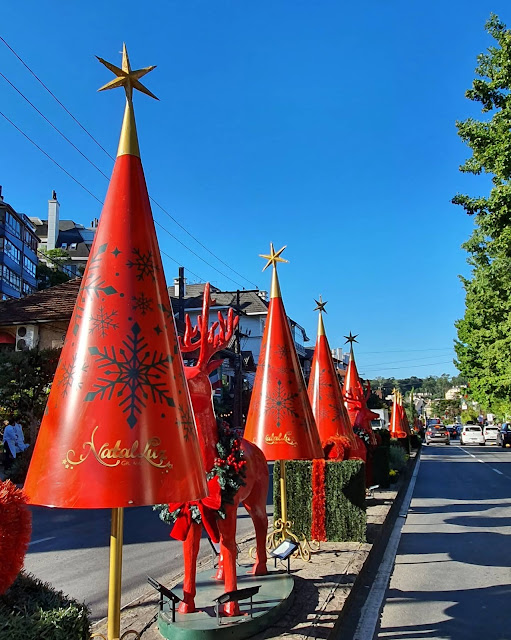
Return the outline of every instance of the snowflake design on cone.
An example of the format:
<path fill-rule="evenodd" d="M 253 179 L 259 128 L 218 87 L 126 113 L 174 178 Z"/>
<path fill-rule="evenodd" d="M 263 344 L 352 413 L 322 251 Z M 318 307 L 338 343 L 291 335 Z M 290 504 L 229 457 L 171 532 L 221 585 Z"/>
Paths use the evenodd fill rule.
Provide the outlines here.
<path fill-rule="evenodd" d="M 341 421 L 343 416 L 343 409 L 340 405 L 336 404 L 329 404 L 328 406 L 330 407 L 330 411 L 327 411 L 328 416 L 331 417 L 331 421 L 334 422 Z"/>
<path fill-rule="evenodd" d="M 57 387 L 62 387 L 62 392 L 63 396 L 67 396 L 68 392 L 72 389 L 75 379 L 77 373 L 76 366 L 76 359 L 78 355 L 74 354 L 71 362 L 66 363 L 62 363 L 61 368 L 63 372 L 62 375 L 57 384 Z M 86 372 L 88 367 L 87 363 L 84 363 L 81 368 L 81 372 Z M 77 386 L 80 388 L 82 387 L 82 382 L 78 382 Z"/>
<path fill-rule="evenodd" d="M 192 412 L 189 407 L 183 407 L 180 403 L 178 407 L 179 416 L 176 420 L 176 427 L 183 427 L 185 441 L 188 441 L 189 437 L 193 434 L 195 428 L 195 424 L 194 419 Z"/>
<path fill-rule="evenodd" d="M 156 272 L 159 271 L 159 266 L 154 263 L 154 258 L 151 250 L 143 254 L 139 249 L 135 248 L 131 251 L 135 256 L 135 258 L 127 262 L 127 267 L 136 269 L 136 280 L 142 281 L 147 277 L 151 277 L 154 282 L 156 278 Z"/>
<path fill-rule="evenodd" d="M 298 392 L 293 393 L 285 392 L 282 388 L 282 381 L 278 379 L 276 392 L 274 394 L 266 398 L 266 411 L 273 413 L 276 418 L 276 426 L 281 427 L 281 418 L 287 415 L 298 419 L 299 415 L 293 408 L 294 400 L 299 396 Z"/>
<path fill-rule="evenodd" d="M 105 338 L 110 329 L 115 330 L 117 329 L 119 325 L 114 319 L 118 312 L 114 310 L 110 312 L 106 311 L 103 306 L 100 306 L 96 316 L 90 315 L 91 325 L 88 333 L 93 334 L 97 330 L 101 337 Z"/>
<path fill-rule="evenodd" d="M 319 397 L 320 401 L 332 399 L 334 396 L 334 392 L 333 387 L 331 383 L 325 380 L 325 368 L 321 372 L 319 379 Z"/>
<path fill-rule="evenodd" d="M 291 352 L 291 349 L 286 345 L 278 345 L 276 349 L 276 352 L 279 359 L 287 360 L 290 356 Z"/>
<path fill-rule="evenodd" d="M 132 327 L 129 336 L 121 343 L 125 346 L 117 353 L 115 347 L 105 348 L 101 351 L 98 347 L 89 347 L 89 353 L 97 359 L 99 372 L 94 386 L 96 390 L 89 391 L 84 399 L 87 403 L 97 398 L 110 400 L 114 397 L 120 400 L 119 405 L 127 415 L 127 422 L 131 429 L 137 424 L 138 416 L 146 405 L 147 398 L 151 395 L 153 402 L 166 403 L 170 408 L 176 405 L 166 385 L 164 379 L 169 372 L 169 365 L 174 358 L 170 355 L 159 354 L 155 351 L 151 353 L 147 350 L 148 344 L 145 338 L 140 335 L 141 331 L 139 324 L 135 323 Z"/>
<path fill-rule="evenodd" d="M 132 296 L 133 304 L 133 309 L 140 312 L 142 315 L 146 315 L 147 312 L 151 312 L 153 310 L 152 303 L 152 298 L 148 298 L 143 292 L 138 296 Z"/>
<path fill-rule="evenodd" d="M 104 278 L 96 272 L 100 265 L 104 253 L 106 252 L 108 244 L 106 243 L 99 247 L 95 255 L 89 259 L 89 263 L 87 267 L 87 271 L 77 298 L 73 335 L 77 335 L 79 327 L 79 323 L 83 316 L 84 310 L 84 306 L 87 296 L 99 298 L 100 295 L 109 296 L 118 293 L 116 289 L 112 285 L 108 284 Z"/>

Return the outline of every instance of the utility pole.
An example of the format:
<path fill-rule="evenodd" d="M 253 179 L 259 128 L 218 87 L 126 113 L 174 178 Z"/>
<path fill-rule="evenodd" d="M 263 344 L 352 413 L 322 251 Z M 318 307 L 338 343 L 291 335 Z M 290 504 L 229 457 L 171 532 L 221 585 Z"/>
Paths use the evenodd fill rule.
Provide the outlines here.
<path fill-rule="evenodd" d="M 184 267 L 179 267 L 178 286 L 178 319 L 180 323 L 184 324 L 185 320 L 184 298 L 185 296 L 185 288 Z"/>
<path fill-rule="evenodd" d="M 235 352 L 235 379 L 233 405 L 233 423 L 235 428 L 243 428 L 243 409 L 242 405 L 243 393 L 243 371 L 240 338 L 240 322 L 238 321 L 235 332 L 235 342 L 234 346 Z M 239 319 L 241 315 L 240 300 L 240 291 L 239 288 L 236 292 L 236 312 Z"/>
<path fill-rule="evenodd" d="M 239 288 L 236 292 L 236 301 L 235 310 L 239 319 L 236 327 L 234 348 L 235 352 L 235 370 L 233 402 L 233 418 L 232 422 L 235 428 L 244 429 L 243 403 L 243 360 L 241 350 L 241 333 L 240 320 L 242 315 L 245 315 L 241 308 L 240 297 L 240 293 L 259 293 L 259 289 L 239 291 Z"/>

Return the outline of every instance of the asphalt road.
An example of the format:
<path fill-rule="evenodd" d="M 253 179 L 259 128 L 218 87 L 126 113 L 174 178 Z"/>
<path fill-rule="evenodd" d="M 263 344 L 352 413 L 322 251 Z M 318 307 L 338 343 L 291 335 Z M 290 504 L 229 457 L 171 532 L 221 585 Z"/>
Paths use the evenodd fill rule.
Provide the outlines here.
<path fill-rule="evenodd" d="M 464 640 L 511 640 L 511 524 L 511 449 L 504 450 L 497 447 L 461 446 L 455 440 L 450 445 L 431 445 L 422 449 L 421 464 L 409 512 L 403 528 L 393 573 L 387 593 L 380 625 L 374 637 L 389 640 L 449 639 Z"/>
<path fill-rule="evenodd" d="M 77 600 L 86 602 L 91 608 L 93 620 L 101 619 L 107 615 L 110 520 L 110 510 L 72 510 L 32 507 L 33 519 L 32 538 L 25 561 L 25 569 Z M 159 520 L 158 515 L 151 507 L 125 508 L 122 591 L 122 607 L 151 590 L 147 583 L 147 575 L 151 576 L 163 583 L 178 574 L 183 568 L 182 543 L 169 538 L 170 527 Z M 238 540 L 253 531 L 252 522 L 244 508 L 240 507 L 238 516 L 237 535 Z M 212 556 L 211 547 L 207 539 L 202 539 L 200 557 Z M 270 488 L 267 501 L 268 513 L 272 513 L 272 478 L 270 474 Z"/>

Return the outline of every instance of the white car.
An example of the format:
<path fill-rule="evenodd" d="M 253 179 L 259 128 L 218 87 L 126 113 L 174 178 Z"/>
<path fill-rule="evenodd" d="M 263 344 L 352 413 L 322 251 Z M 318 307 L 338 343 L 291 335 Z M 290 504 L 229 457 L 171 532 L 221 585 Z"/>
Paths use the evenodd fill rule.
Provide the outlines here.
<path fill-rule="evenodd" d="M 483 428 L 483 433 L 485 444 L 497 444 L 497 436 L 499 432 L 499 427 L 492 425 L 488 425 Z"/>
<path fill-rule="evenodd" d="M 460 436 L 460 445 L 475 444 L 484 445 L 485 443 L 483 431 L 481 427 L 477 425 L 465 425 L 462 429 Z"/>

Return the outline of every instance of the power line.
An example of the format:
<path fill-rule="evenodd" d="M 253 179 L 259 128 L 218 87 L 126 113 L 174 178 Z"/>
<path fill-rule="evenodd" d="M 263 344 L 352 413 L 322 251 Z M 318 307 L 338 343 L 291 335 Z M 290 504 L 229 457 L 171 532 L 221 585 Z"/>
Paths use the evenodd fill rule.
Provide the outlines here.
<path fill-rule="evenodd" d="M 385 367 L 386 370 L 397 370 L 399 369 L 420 367 L 435 366 L 445 364 L 453 364 L 452 360 L 448 361 L 440 362 L 433 363 L 430 363 L 418 365 L 415 366 L 411 365 L 399 367 Z M 364 367 L 369 369 L 372 367 Z"/>
<path fill-rule="evenodd" d="M 108 176 L 91 160 L 76 147 L 65 135 L 42 114 L 24 94 L 20 91 L 0 72 L 0 74 L 52 127 L 74 148 L 79 152 L 81 156 L 85 159 L 95 168 L 108 180 Z M 222 272 L 206 260 L 184 243 L 159 222 L 155 220 L 155 223 L 177 242 L 196 257 L 202 261 L 225 278 L 237 285 L 243 288 L 243 285 Z M 28 139 L 60 168 L 66 171 L 45 152 L 17 126 L 13 122 L 9 120 L 10 123 Z M 93 194 L 74 178 L 72 178 L 99 202 L 103 205 L 103 202 Z M 66 172 L 68 176 L 72 177 L 67 170 Z M 3 113 L 5 119 L 8 119 Z"/>
<path fill-rule="evenodd" d="M 66 107 L 55 95 L 28 65 L 5 40 L 1 35 L 0 39 L 5 45 L 23 65 L 29 72 L 43 87 L 80 127 L 97 145 L 101 149 L 114 161 L 114 158 L 80 122 Z"/>
<path fill-rule="evenodd" d="M 96 196 L 63 167 L 52 157 L 45 151 L 0 110 L 0 115 L 6 120 L 20 133 L 30 142 L 42 153 L 52 162 L 77 184 L 102 205 L 102 201 Z"/>
<path fill-rule="evenodd" d="M 450 347 L 446 348 L 438 348 L 416 349 L 411 349 L 391 350 L 379 351 L 357 352 L 359 355 L 374 354 L 397 353 L 425 352 L 428 351 L 452 351 L 454 347 Z"/>
<path fill-rule="evenodd" d="M 360 365 L 362 369 L 363 368 L 369 368 L 379 366 L 383 366 L 387 364 L 395 364 L 405 362 L 414 362 L 438 357 L 438 354 L 434 355 L 417 358 L 407 359 L 395 361 L 390 361 L 386 363 L 368 363 Z"/>
<path fill-rule="evenodd" d="M 65 106 L 8 43 L 0 35 L 0 39 L 6 46 L 44 88 L 80 127 L 106 154 L 112 160 L 116 160 L 80 122 Z M 190 237 L 213 257 L 229 269 L 238 276 L 257 288 L 257 284 L 251 281 L 240 273 L 213 252 L 188 230 L 171 214 L 159 203 L 153 197 L 149 197 L 151 201 L 166 215 Z M 4 74 L 0 74 L 53 128 L 95 168 L 108 180 L 108 178 L 99 167 L 84 154 L 45 116 L 39 110 L 27 97 L 8 80 Z M 231 278 L 225 275 L 202 258 L 183 243 L 182 244 L 190 251 L 219 273 L 241 287 L 242 285 Z"/>
<path fill-rule="evenodd" d="M 104 177 L 108 180 L 108 176 L 87 156 L 57 127 L 21 92 L 1 71 L 0 76 L 31 106 L 63 139 L 67 142 L 88 162 Z"/>
<path fill-rule="evenodd" d="M 103 201 L 94 194 L 71 174 L 43 149 L 0 110 L 0 115 L 7 121 L 20 133 L 42 153 L 71 179 L 102 205 L 103 205 Z M 181 264 L 160 248 L 160 252 L 179 266 L 183 266 Z M 187 267 L 187 272 L 193 275 L 201 281 L 206 281 Z M 174 237 L 166 228 L 155 220 L 156 225 L 157 224 L 172 237 Z"/>
<path fill-rule="evenodd" d="M 0 110 L 0 115 L 6 120 L 20 133 L 51 161 L 78 185 L 83 189 L 100 204 L 103 205 L 103 201 L 94 194 L 62 166 L 9 118 Z M 217 269 L 198 255 L 169 231 L 169 230 L 156 220 L 155 223 L 156 224 L 171 237 L 221 275 L 232 282 L 241 286 L 242 285 Z M 160 252 L 164 255 L 180 266 L 181 264 L 160 248 Z M 206 281 L 187 267 L 187 271 L 196 277 L 201 281 Z"/>

